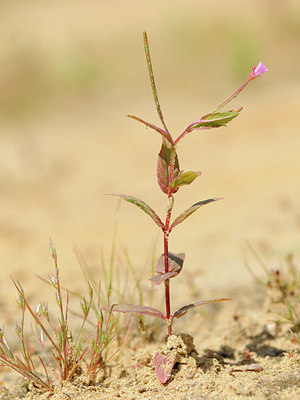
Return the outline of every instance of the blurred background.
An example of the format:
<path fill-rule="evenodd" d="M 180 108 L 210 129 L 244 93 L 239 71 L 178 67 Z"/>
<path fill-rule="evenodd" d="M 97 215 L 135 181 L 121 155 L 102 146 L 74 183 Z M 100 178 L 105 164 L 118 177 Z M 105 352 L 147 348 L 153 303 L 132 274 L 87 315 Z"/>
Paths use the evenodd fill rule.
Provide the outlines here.
<path fill-rule="evenodd" d="M 53 269 L 48 246 L 50 236 L 56 246 L 65 283 L 81 284 L 81 272 L 73 250 L 74 246 L 80 249 L 90 266 L 97 272 L 101 261 L 101 248 L 105 257 L 109 258 L 115 228 L 117 224 L 117 249 L 125 246 L 135 267 L 146 266 L 157 239 L 157 256 L 163 251 L 160 233 L 149 217 L 125 201 L 117 212 L 118 199 L 105 193 L 125 193 L 143 199 L 163 217 L 167 203 L 156 183 L 156 158 L 160 148 L 160 136 L 125 116 L 132 113 L 158 125 L 144 55 L 142 33 L 147 30 L 160 101 L 167 125 L 175 137 L 191 122 L 208 112 L 237 89 L 260 60 L 269 68 L 269 72 L 253 82 L 229 107 L 245 106 L 242 114 L 225 128 L 191 134 L 181 143 L 178 152 L 182 170 L 202 170 L 202 176 L 191 186 L 182 189 L 176 194 L 174 216 L 198 201 L 213 197 L 224 197 L 223 201 L 202 208 L 173 232 L 169 245 L 173 252 L 186 252 L 185 275 L 201 272 L 200 285 L 225 288 L 231 284 L 241 285 L 251 279 L 242 262 L 252 257 L 245 243 L 250 242 L 270 265 L 275 267 L 289 251 L 299 256 L 300 211 L 299 158 L 300 141 L 298 117 L 300 102 L 300 4 L 298 0 L 207 1 L 187 0 L 141 2 L 137 0 L 93 1 L 29 1 L 1 1 L 0 6 L 0 183 L 1 191 L 0 244 L 1 292 L 10 291 L 9 274 L 21 280 L 25 286 L 35 285 L 34 274 L 46 275 Z M 222 289 L 216 296 L 228 294 Z"/>

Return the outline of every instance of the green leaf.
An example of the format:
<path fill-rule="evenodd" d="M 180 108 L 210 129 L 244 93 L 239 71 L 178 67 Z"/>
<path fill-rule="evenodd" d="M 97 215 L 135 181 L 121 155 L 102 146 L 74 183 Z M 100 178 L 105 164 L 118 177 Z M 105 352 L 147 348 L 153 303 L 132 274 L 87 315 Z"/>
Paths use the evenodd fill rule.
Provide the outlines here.
<path fill-rule="evenodd" d="M 160 128 L 155 125 L 148 122 L 140 118 L 133 115 L 127 115 L 128 117 L 133 119 L 137 121 L 142 123 L 148 127 L 158 132 L 159 133 L 172 144 L 173 142 L 173 140 L 170 134 L 166 131 Z"/>
<path fill-rule="evenodd" d="M 242 110 L 242 106 L 240 108 L 226 112 L 221 113 L 219 112 L 215 112 L 204 115 L 202 118 L 191 123 L 185 130 L 174 142 L 176 145 L 186 134 L 195 130 L 199 130 L 216 128 L 224 126 L 233 119 L 237 117 Z"/>
<path fill-rule="evenodd" d="M 207 127 L 211 128 L 224 126 L 233 119 L 237 117 L 242 109 L 243 108 L 239 108 L 239 109 L 221 113 L 211 113 L 204 116 L 199 120 L 194 122 L 190 129 L 188 130 L 191 131 L 196 129 L 200 129 L 203 127 Z"/>
<path fill-rule="evenodd" d="M 180 172 L 179 162 L 177 154 L 175 149 L 170 143 L 163 139 L 161 148 L 160 152 L 158 156 L 157 165 L 157 177 L 158 183 L 162 191 L 166 194 L 168 193 L 169 181 L 169 174 L 171 162 L 172 154 L 173 150 L 174 168 L 174 177 L 176 178 Z M 173 191 L 174 194 L 178 189 Z"/>
<path fill-rule="evenodd" d="M 173 314 L 173 318 L 179 318 L 185 314 L 190 309 L 198 307 L 204 305 L 208 304 L 213 303 L 224 301 L 231 300 L 230 298 L 222 298 L 220 299 L 206 300 L 190 304 L 182 307 Z"/>
<path fill-rule="evenodd" d="M 218 200 L 221 200 L 221 198 L 214 198 L 210 199 L 196 203 L 190 207 L 177 217 L 172 223 L 169 231 L 171 232 L 172 229 L 177 225 L 182 222 L 188 217 L 201 207 L 212 202 L 214 202 Z"/>
<path fill-rule="evenodd" d="M 140 208 L 147 214 L 151 217 L 154 222 L 161 228 L 164 229 L 164 225 L 160 218 L 159 217 L 151 207 L 146 204 L 146 203 L 139 199 L 131 196 L 119 194 L 111 194 L 109 195 L 121 197 L 124 200 L 135 205 Z"/>
<path fill-rule="evenodd" d="M 178 188 L 182 186 L 191 184 L 197 177 L 201 175 L 201 172 L 197 171 L 199 172 L 188 171 L 179 175 L 177 178 L 175 178 L 171 185 L 171 188 Z"/>

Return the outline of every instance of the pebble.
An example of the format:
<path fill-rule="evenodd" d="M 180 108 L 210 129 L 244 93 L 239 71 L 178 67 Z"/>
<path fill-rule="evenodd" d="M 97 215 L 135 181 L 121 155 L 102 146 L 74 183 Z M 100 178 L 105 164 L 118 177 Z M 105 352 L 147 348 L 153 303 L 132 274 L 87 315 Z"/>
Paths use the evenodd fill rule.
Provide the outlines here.
<path fill-rule="evenodd" d="M 259 372 L 263 371 L 263 367 L 259 364 L 248 364 L 250 365 L 246 366 L 245 371 L 248 371 Z"/>

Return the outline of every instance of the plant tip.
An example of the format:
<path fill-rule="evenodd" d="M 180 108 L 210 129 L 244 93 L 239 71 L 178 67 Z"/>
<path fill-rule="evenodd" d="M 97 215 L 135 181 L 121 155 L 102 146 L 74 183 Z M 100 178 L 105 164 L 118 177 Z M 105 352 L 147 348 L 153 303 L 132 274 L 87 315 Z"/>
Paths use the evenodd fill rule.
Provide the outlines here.
<path fill-rule="evenodd" d="M 51 241 L 51 237 L 49 241 L 50 245 L 50 253 L 52 258 L 54 259 L 55 263 L 57 263 L 57 255 L 55 247 L 52 240 Z"/>
<path fill-rule="evenodd" d="M 252 72 L 249 75 L 248 79 L 251 80 L 256 79 L 254 78 L 258 77 L 269 70 L 262 62 L 258 62 L 260 63 L 255 67 L 252 68 Z"/>

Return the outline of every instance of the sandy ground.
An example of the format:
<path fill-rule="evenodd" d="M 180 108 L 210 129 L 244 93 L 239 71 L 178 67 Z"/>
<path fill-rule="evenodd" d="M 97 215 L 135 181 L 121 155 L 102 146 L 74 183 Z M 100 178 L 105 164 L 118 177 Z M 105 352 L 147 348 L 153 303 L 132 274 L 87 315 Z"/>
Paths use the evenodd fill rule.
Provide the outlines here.
<path fill-rule="evenodd" d="M 46 297 L 51 305 L 51 294 L 41 290 L 41 285 L 35 274 L 46 276 L 53 270 L 48 244 L 50 236 L 57 247 L 63 284 L 72 290 L 87 291 L 73 247 L 80 249 L 96 280 L 101 278 L 101 248 L 108 264 L 114 233 L 116 229 L 116 265 L 120 270 L 125 263 L 122 247 L 126 248 L 134 268 L 139 272 L 146 267 L 144 288 L 147 292 L 152 250 L 157 240 L 156 257 L 161 253 L 162 243 L 157 229 L 150 219 L 130 204 L 123 204 L 117 213 L 117 200 L 104 194 L 109 193 L 125 193 L 144 199 L 163 217 L 166 204 L 156 183 L 156 158 L 160 145 L 160 137 L 127 118 L 125 114 L 135 114 L 157 124 L 143 55 L 142 30 L 148 30 L 161 101 L 167 123 L 175 136 L 191 122 L 207 112 L 239 86 L 249 72 L 249 66 L 262 60 L 271 68 L 267 75 L 256 81 L 232 105 L 245 107 L 241 115 L 226 128 L 204 133 L 193 133 L 177 151 L 183 170 L 202 170 L 202 176 L 190 187 L 181 189 L 177 194 L 174 213 L 178 213 L 197 201 L 212 197 L 224 197 L 223 201 L 203 208 L 177 228 L 170 240 L 171 251 L 187 253 L 183 273 L 174 281 L 172 303 L 174 308 L 195 300 L 213 297 L 232 297 L 232 302 L 204 308 L 176 322 L 174 331 L 193 335 L 198 356 L 186 355 L 186 362 L 178 365 L 170 382 L 165 387 L 155 380 L 152 366 L 146 363 L 137 368 L 139 353 L 164 346 L 162 333 L 155 344 L 135 338 L 107 381 L 94 389 L 65 385 L 52 399 L 115 399 L 174 399 L 282 399 L 299 397 L 299 353 L 289 358 L 287 353 L 298 348 L 283 328 L 274 336 L 265 332 L 268 324 L 276 318 L 266 304 L 268 298 L 254 283 L 244 264 L 245 259 L 259 275 L 262 271 L 245 242 L 250 242 L 270 268 L 279 268 L 286 253 L 291 253 L 299 260 L 300 190 L 297 177 L 300 173 L 299 154 L 300 140 L 298 122 L 300 83 L 298 73 L 300 62 L 296 49 L 299 42 L 297 2 L 290 1 L 283 10 L 279 2 L 254 2 L 245 10 L 238 1 L 218 2 L 218 11 L 194 1 L 165 3 L 156 1 L 145 9 L 136 0 L 116 6 L 92 2 L 90 8 L 78 2 L 61 6 L 48 2 L 38 6 L 33 0 L 26 5 L 1 4 L 0 97 L 1 114 L 0 159 L 1 212 L 0 217 L 0 302 L 1 322 L 15 347 L 14 324 L 18 317 L 14 288 L 9 278 L 10 274 L 21 281 L 31 301 L 36 304 Z M 1 373 L 2 399 L 18 398 L 19 383 L 6 370 Z M 230 372 L 233 367 L 244 367 L 243 353 L 248 350 L 255 352 L 252 361 L 263 366 L 263 372 Z M 233 350 L 230 355 L 221 352 L 225 345 Z M 5 387 L 16 391 L 6 394 Z"/>
<path fill-rule="evenodd" d="M 273 308 L 278 308 L 278 304 L 270 302 L 270 293 L 266 295 L 258 286 L 253 288 L 246 287 L 239 291 L 233 291 L 234 300 L 230 303 L 224 303 L 204 310 L 201 315 L 195 313 L 184 317 L 174 324 L 176 331 L 187 330 L 195 337 L 185 334 L 170 337 L 172 342 L 168 347 L 170 351 L 176 352 L 178 361 L 175 365 L 170 380 L 164 385 L 159 382 L 155 374 L 152 359 L 156 352 L 165 349 L 163 334 L 156 335 L 156 343 L 151 342 L 143 335 L 133 338 L 120 362 L 110 362 L 112 368 L 103 382 L 94 386 L 83 385 L 79 376 L 73 383 L 57 384 L 53 394 L 49 397 L 49 393 L 40 394 L 34 387 L 26 397 L 27 387 L 21 379 L 8 372 L 4 376 L 6 387 L 1 389 L 1 399 L 21 398 L 45 400 L 49 398 L 53 399 L 119 399 L 196 399 L 296 399 L 300 396 L 299 377 L 300 359 L 299 344 L 292 341 L 295 336 L 291 335 L 284 325 L 275 325 L 274 320 L 275 316 Z"/>

